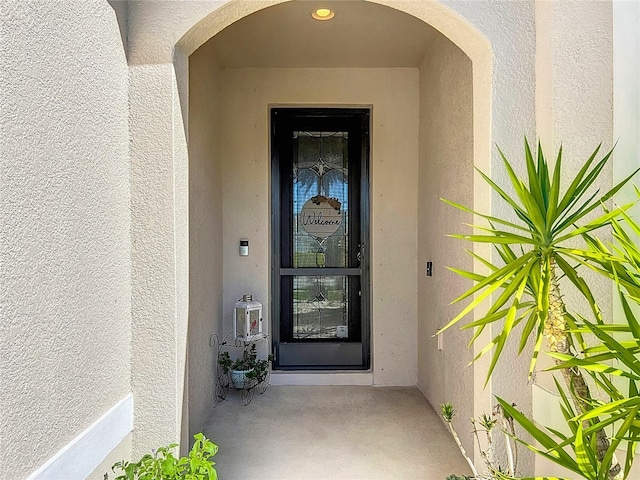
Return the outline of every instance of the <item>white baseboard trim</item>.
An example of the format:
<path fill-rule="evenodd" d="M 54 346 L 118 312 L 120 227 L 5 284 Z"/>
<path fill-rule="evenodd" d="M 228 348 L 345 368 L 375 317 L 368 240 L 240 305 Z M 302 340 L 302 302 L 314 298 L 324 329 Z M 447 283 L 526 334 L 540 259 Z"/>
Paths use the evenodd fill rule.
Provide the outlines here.
<path fill-rule="evenodd" d="M 363 373 L 341 372 L 332 373 L 320 372 L 271 372 L 270 384 L 275 386 L 294 385 L 333 385 L 356 386 L 373 386 L 373 374 L 370 372 Z"/>
<path fill-rule="evenodd" d="M 114 406 L 92 425 L 63 448 L 41 467 L 29 476 L 27 480 L 78 480 L 85 479 L 98 467 L 111 451 L 119 445 L 133 429 L 133 395 L 129 394 Z"/>

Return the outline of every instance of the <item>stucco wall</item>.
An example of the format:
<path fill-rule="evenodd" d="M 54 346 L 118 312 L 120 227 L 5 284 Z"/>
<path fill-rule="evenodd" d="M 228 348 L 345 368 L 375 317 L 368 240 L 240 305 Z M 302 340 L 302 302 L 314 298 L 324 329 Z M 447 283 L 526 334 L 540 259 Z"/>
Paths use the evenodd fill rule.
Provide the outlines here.
<path fill-rule="evenodd" d="M 614 138 L 617 142 L 614 158 L 613 176 L 615 181 L 620 181 L 640 166 L 640 116 L 640 30 L 636 27 L 640 22 L 640 2 L 614 2 L 613 7 L 613 56 L 614 62 L 613 81 L 614 121 Z M 626 195 L 617 197 L 620 202 L 631 201 L 637 197 L 632 187 L 626 190 Z M 640 206 L 636 206 L 632 213 L 637 222 L 640 217 Z"/>
<path fill-rule="evenodd" d="M 573 180 L 572 173 L 581 167 L 599 142 L 603 142 L 602 154 L 611 147 L 612 129 L 612 6 L 610 2 L 592 2 L 554 1 L 550 2 L 539 2 L 536 6 L 536 26 L 538 37 L 542 39 L 537 48 L 537 71 L 539 78 L 536 94 L 536 108 L 540 138 L 547 157 L 554 158 L 559 147 L 563 146 L 564 188 Z M 611 310 L 611 287 L 608 281 L 587 270 L 582 270 L 607 318 Z M 569 282 L 560 283 L 568 311 L 589 314 L 589 307 Z M 551 395 L 541 395 L 537 391 L 534 395 L 534 412 L 544 412 L 555 411 L 558 398 Z M 539 373 L 535 383 L 549 390 L 555 390 L 552 373 Z M 611 166 L 603 171 L 598 184 L 603 193 L 611 184 Z M 552 359 L 541 354 L 538 371 L 552 364 Z"/>
<path fill-rule="evenodd" d="M 222 290 L 223 249 L 222 236 L 223 229 L 222 214 L 223 193 L 219 144 L 220 101 L 221 97 L 219 71 L 212 53 L 204 46 L 190 57 L 190 110 L 189 163 L 190 241 L 188 355 L 189 437 L 201 430 L 212 411 L 216 363 L 215 354 L 209 343 L 211 335 L 215 333 L 221 338 L 223 331 Z"/>
<path fill-rule="evenodd" d="M 130 126 L 132 237 L 132 384 L 135 401 L 133 444 L 135 454 L 142 454 L 157 446 L 174 442 L 180 438 L 186 352 L 185 335 L 187 309 L 178 311 L 177 305 L 185 294 L 182 287 L 187 275 L 177 277 L 179 255 L 188 255 L 188 246 L 179 244 L 178 240 L 184 233 L 177 228 L 177 222 L 189 217 L 184 208 L 187 202 L 177 197 L 178 188 L 175 175 L 186 166 L 186 156 L 179 146 L 185 136 L 181 128 L 181 116 L 175 112 L 178 96 L 172 65 L 151 65 L 130 67 Z"/>
<path fill-rule="evenodd" d="M 268 116 L 269 104 L 313 105 L 324 106 L 347 105 L 372 106 L 371 194 L 373 359 L 374 383 L 380 385 L 415 385 L 417 364 L 416 322 L 417 186 L 418 69 L 224 69 L 222 73 L 221 156 L 223 160 L 224 232 L 224 295 L 223 312 L 231 312 L 233 304 L 244 292 L 252 292 L 264 305 L 264 311 L 269 313 L 269 183 L 270 167 Z M 250 256 L 238 256 L 238 240 L 244 237 L 250 239 Z M 225 318 L 224 331 L 231 330 L 229 314 Z"/>
<path fill-rule="evenodd" d="M 33 472 L 130 392 L 131 288 L 127 91 L 127 66 L 116 15 L 106 2 L 4 2 L 2 8 L 0 71 L 1 158 L 1 237 L 0 299 L 2 319 L 0 323 L 0 461 L 3 478 L 23 478 Z"/>
<path fill-rule="evenodd" d="M 471 286 L 470 282 L 446 269 L 447 265 L 471 271 L 473 267 L 472 257 L 463 250 L 472 246 L 445 236 L 451 233 L 463 233 L 471 230 L 463 224 L 471 222 L 471 216 L 445 204 L 440 197 L 466 205 L 473 204 L 473 151 L 472 68 L 470 59 L 458 48 L 444 37 L 439 37 L 431 46 L 420 68 L 420 141 L 418 231 L 418 357 L 418 386 L 437 411 L 442 403 L 451 402 L 458 413 L 454 424 L 466 449 L 473 452 L 473 442 L 468 419 L 474 416 L 473 385 L 474 366 L 467 366 L 474 356 L 466 346 L 471 337 L 471 331 L 460 331 L 456 326 L 442 334 L 442 350 L 438 350 L 438 340 L 432 336 L 460 311 L 460 305 L 450 305 L 451 301 Z M 433 261 L 433 276 L 426 277 L 426 261 Z"/>
<path fill-rule="evenodd" d="M 535 139 L 535 44 L 535 2 L 529 0 L 516 2 L 491 1 L 483 2 L 464 2 L 448 1 L 442 2 L 461 14 L 477 28 L 491 43 L 493 58 L 493 94 L 491 114 L 491 140 L 507 153 L 516 171 L 524 173 L 523 136 Z M 502 352 L 502 359 L 496 368 L 490 391 L 517 404 L 525 412 L 531 412 L 531 400 L 530 387 L 527 382 L 528 357 L 526 353 L 517 357 L 517 342 L 513 342 Z M 476 165 L 501 185 L 508 185 L 509 180 L 494 145 L 492 149 L 491 166 Z M 500 217 L 512 215 L 507 206 L 494 191 L 490 193 L 491 202 L 490 209 L 479 209 Z M 476 186 L 481 185 L 485 192 L 489 191 L 484 181 L 479 180 Z M 523 471 L 527 471 L 528 462 L 523 462 Z M 480 381 L 484 384 L 484 378 L 479 374 Z M 488 255 L 496 255 L 489 250 Z M 499 27 L 495 22 L 499 18 Z M 476 410 L 476 415 L 483 413 Z M 488 339 L 481 346 L 488 343 Z"/>
<path fill-rule="evenodd" d="M 546 102 L 541 104 L 541 98 L 536 99 L 545 123 L 539 121 L 541 131 L 545 132 L 542 141 L 547 156 L 554 158 L 559 147 L 563 147 L 564 187 L 568 186 L 572 178 L 571 172 L 577 171 L 585 162 L 598 144 L 602 143 L 601 158 L 613 145 L 613 2 L 589 2 L 557 0 L 548 4 L 540 3 L 536 20 L 540 34 L 545 36 L 546 50 L 538 50 L 538 71 L 546 74 L 550 83 L 545 89 Z M 585 268 L 582 273 L 594 292 L 605 317 L 610 317 L 612 309 L 611 285 L 609 281 Z M 567 282 L 562 286 L 566 304 L 572 311 L 589 312 L 589 307 L 572 286 Z M 603 194 L 613 185 L 613 162 L 609 162 L 601 174 L 596 184 Z M 600 230 L 597 235 L 607 241 L 606 232 Z M 552 70 L 542 65 L 554 65 Z"/>
<path fill-rule="evenodd" d="M 439 2 L 416 2 L 400 0 L 375 0 L 414 15 L 438 29 L 470 57 L 473 65 L 474 164 L 501 184 L 507 183 L 508 179 L 493 143 L 497 144 L 513 156 L 515 169 L 523 172 L 522 141 L 524 134 L 535 139 L 535 55 L 536 51 L 535 2 L 531 0 L 514 2 L 494 1 L 468 1 L 446 0 Z M 515 401 L 524 412 L 531 412 L 531 397 L 526 378 L 528 361 L 525 356 L 517 357 L 515 348 L 509 347 L 503 353 L 503 360 L 496 368 L 494 378 L 488 389 L 484 389 L 483 364 L 477 364 L 474 379 L 474 415 L 479 415 L 490 410 L 493 402 L 491 392 Z M 479 177 L 475 175 L 473 205 L 477 210 L 500 216 L 508 214 L 508 209 L 497 194 L 493 194 Z M 456 24 L 451 17 L 437 10 L 444 6 L 464 19 L 464 25 Z M 476 354 L 491 338 L 489 331 L 473 350 Z M 492 256 L 491 249 L 473 249 L 477 252 L 483 250 L 483 255 Z M 532 470 L 531 462 L 525 461 L 523 471 Z M 479 263 L 473 267 L 483 269 Z M 490 55 L 489 66 L 485 63 Z"/>
<path fill-rule="evenodd" d="M 607 151 L 616 142 L 612 164 L 604 172 L 599 186 L 603 189 L 624 178 L 640 165 L 640 146 L 637 133 L 640 128 L 639 64 L 640 50 L 640 38 L 637 27 L 640 17 L 640 5 L 636 2 L 558 2 L 548 2 L 537 16 L 537 21 L 547 39 L 547 49 L 540 55 L 541 62 L 557 64 L 547 89 L 547 119 L 554 127 L 546 130 L 554 134 L 546 137 L 548 147 L 562 143 L 566 156 L 568 172 L 582 164 L 600 140 Z M 587 277 L 600 302 L 605 319 L 620 318 L 621 308 L 618 302 L 612 302 L 610 282 L 589 273 Z M 548 419 L 550 411 L 555 411 L 557 420 L 546 422 L 556 428 L 565 423 L 557 410 L 558 397 L 541 387 L 534 394 L 534 410 L 541 413 L 538 417 Z M 536 473 L 542 475 L 560 472 L 555 464 L 536 457 Z M 619 205 L 636 198 L 634 189 L 630 186 L 615 198 Z M 584 311 L 584 302 L 573 293 L 566 298 L 575 309 L 577 304 Z M 637 460 L 628 478 L 640 478 L 640 465 Z M 554 389 L 549 378 L 541 378 L 539 383 L 548 389 Z M 624 451 L 619 451 L 618 459 L 624 459 Z M 637 216 L 637 206 L 632 212 Z"/>

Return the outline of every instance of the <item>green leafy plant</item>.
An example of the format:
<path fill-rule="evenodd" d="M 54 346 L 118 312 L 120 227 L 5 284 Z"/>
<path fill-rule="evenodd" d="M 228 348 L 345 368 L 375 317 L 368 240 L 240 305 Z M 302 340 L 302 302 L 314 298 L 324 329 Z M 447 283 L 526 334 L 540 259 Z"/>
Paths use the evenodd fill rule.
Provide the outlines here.
<path fill-rule="evenodd" d="M 490 270 L 487 275 L 451 268 L 455 272 L 474 281 L 475 285 L 453 301 L 458 302 L 474 296 L 473 300 L 438 333 L 450 328 L 485 301 L 490 303 L 485 316 L 462 327 L 476 329 L 471 343 L 475 342 L 488 325 L 496 325 L 498 333 L 474 360 L 493 350 L 487 378 L 487 382 L 505 346 L 516 326 L 523 322 L 519 343 L 520 354 L 532 337 L 534 346 L 529 373 L 533 373 L 544 339 L 549 353 L 562 355 L 555 360 L 559 366 L 575 356 L 575 343 L 583 351 L 586 347 L 582 334 L 577 328 L 577 319 L 567 311 L 560 289 L 559 278 L 563 275 L 589 303 L 597 324 L 603 324 L 602 315 L 589 287 L 577 270 L 580 265 L 603 265 L 620 261 L 613 254 L 593 249 L 590 245 L 576 246 L 578 239 L 588 238 L 591 232 L 612 224 L 631 204 L 596 216 L 594 211 L 612 197 L 638 170 L 603 195 L 591 189 L 611 156 L 611 150 L 596 162 L 600 146 L 596 149 L 577 173 L 565 192 L 561 193 L 562 148 L 551 171 L 539 144 L 535 156 L 525 138 L 526 181 L 520 179 L 503 152 L 498 150 L 516 196 L 510 195 L 485 174 L 479 173 L 513 211 L 516 221 L 481 213 L 447 200 L 448 204 L 488 220 L 488 226 L 474 226 L 483 233 L 451 237 L 494 245 L 503 264 L 495 265 L 490 260 L 471 254 Z M 580 368 L 560 368 L 578 415 L 592 410 L 593 399 Z M 602 463 L 609 448 L 609 442 L 602 428 L 596 430 L 597 459 Z M 620 466 L 615 464 L 609 473 L 610 478 L 618 478 Z M 595 418 L 589 422 L 599 424 Z"/>
<path fill-rule="evenodd" d="M 168 446 L 159 448 L 151 454 L 146 454 L 137 462 L 120 461 L 113 465 L 112 470 L 115 474 L 122 473 L 114 480 L 217 480 L 217 473 L 214 467 L 215 463 L 210 459 L 218 452 L 218 447 L 205 437 L 201 432 L 194 436 L 195 442 L 187 457 L 176 458 L 172 452 L 179 444 L 172 444 Z"/>
<path fill-rule="evenodd" d="M 555 430 L 540 427 L 527 419 L 524 415 L 515 413 L 517 420 L 546 450 L 524 442 L 527 447 L 589 480 L 605 480 L 610 473 L 611 465 L 617 463 L 615 451 L 626 444 L 626 451 L 621 478 L 628 479 L 634 461 L 636 447 L 640 441 L 640 324 L 635 313 L 640 302 L 640 248 L 636 240 L 640 235 L 640 226 L 626 214 L 622 213 L 623 222 L 615 219 L 611 222 L 615 242 L 609 250 L 599 239 L 586 235 L 586 239 L 595 252 L 603 253 L 603 258 L 616 256 L 617 261 L 605 261 L 588 265 L 615 281 L 620 301 L 622 316 L 607 324 L 592 322 L 580 315 L 574 331 L 581 335 L 590 336 L 589 347 L 584 348 L 577 357 L 549 352 L 560 363 L 549 370 L 565 368 L 581 369 L 591 376 L 594 382 L 608 397 L 610 401 L 592 400 L 590 410 L 584 413 L 574 411 L 566 393 L 558 383 L 556 387 L 562 398 L 561 410 L 573 435 L 566 436 Z M 597 438 L 593 433 L 606 428 L 611 429 L 610 444 L 601 461 L 597 458 L 595 444 Z"/>
<path fill-rule="evenodd" d="M 230 356 L 229 352 L 225 351 L 224 351 L 219 354 L 218 359 L 218 364 L 222 367 L 223 371 L 223 373 L 227 374 L 230 371 L 233 364 L 233 361 Z"/>
<path fill-rule="evenodd" d="M 610 476 L 612 466 L 617 463 L 616 450 L 626 444 L 626 453 L 621 478 L 626 479 L 630 478 L 636 447 L 640 441 L 640 325 L 633 304 L 640 303 L 640 297 L 635 296 L 640 289 L 640 248 L 635 239 L 640 238 L 640 226 L 626 214 L 621 213 L 625 223 L 612 219 L 615 242 L 609 251 L 599 239 L 587 235 L 587 240 L 594 250 L 609 256 L 615 255 L 617 260 L 590 266 L 614 280 L 619 294 L 622 316 L 610 324 L 591 322 L 579 314 L 574 332 L 589 337 L 588 346 L 576 356 L 548 353 L 561 362 L 550 370 L 565 368 L 581 369 L 591 376 L 594 382 L 608 397 L 609 401 L 592 399 L 590 411 L 581 414 L 575 410 L 565 389 L 556 381 L 556 388 L 561 398 L 560 407 L 570 434 L 566 435 L 552 428 L 539 426 L 507 403 L 499 399 L 504 408 L 511 414 L 517 423 L 537 441 L 535 445 L 520 439 L 516 439 L 538 454 L 589 480 L 604 480 Z M 597 456 L 597 432 L 605 428 L 611 429 L 610 442 L 601 461 Z"/>
<path fill-rule="evenodd" d="M 612 224 L 615 242 L 610 251 L 600 240 L 589 237 L 588 240 L 593 249 L 606 255 L 614 254 L 623 260 L 618 262 L 602 262 L 593 268 L 615 281 L 620 301 L 622 316 L 611 324 L 598 324 L 581 317 L 576 330 L 584 335 L 590 335 L 594 339 L 579 358 L 556 354 L 552 354 L 560 363 L 556 368 L 579 368 L 588 372 L 600 389 L 608 395 L 609 401 L 594 401 L 592 409 L 577 418 L 582 421 L 592 422 L 591 430 L 611 426 L 613 433 L 611 437 L 612 446 L 618 447 L 622 442 L 626 442 L 626 452 L 624 464 L 624 478 L 627 478 L 633 463 L 636 446 L 640 441 L 640 323 L 635 313 L 640 302 L 640 249 L 637 242 L 640 231 L 640 225 L 623 212 L 624 223 L 614 220 Z"/>
<path fill-rule="evenodd" d="M 265 379 L 269 368 L 269 362 L 273 361 L 273 356 L 269 355 L 266 359 L 258 359 L 256 345 L 252 343 L 249 348 L 244 348 L 243 355 L 233 361 L 228 351 L 224 351 L 219 354 L 218 363 L 222 368 L 224 374 L 234 371 L 245 372 L 244 375 L 247 379 L 261 381 Z"/>
<path fill-rule="evenodd" d="M 585 427 L 585 420 L 604 413 L 604 410 L 596 412 L 597 408 L 583 415 L 577 414 L 563 386 L 556 381 L 556 386 L 561 398 L 560 408 L 571 433 L 566 435 L 559 431 L 548 427 L 541 427 L 503 400 L 498 399 L 503 409 L 527 432 L 537 441 L 537 445 L 528 442 L 514 436 L 518 442 L 522 443 L 528 448 L 551 461 L 575 473 L 579 474 L 581 478 L 588 480 L 606 480 L 611 474 L 611 468 L 616 463 L 615 452 L 623 438 L 616 435 L 608 445 L 603 460 L 597 459 L 597 431 L 609 425 L 611 421 L 601 423 Z M 629 430 L 628 426 L 633 422 L 633 418 L 627 418 L 618 432 L 625 432 Z M 632 462 L 625 462 L 625 471 L 621 478 L 628 479 Z M 565 479 L 553 476 L 559 480 Z"/>

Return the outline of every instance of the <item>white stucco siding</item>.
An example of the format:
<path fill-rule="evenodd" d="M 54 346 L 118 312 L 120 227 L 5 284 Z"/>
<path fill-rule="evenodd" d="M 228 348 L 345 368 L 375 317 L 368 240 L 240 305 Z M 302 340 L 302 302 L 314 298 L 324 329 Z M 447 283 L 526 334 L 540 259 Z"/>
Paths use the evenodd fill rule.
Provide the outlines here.
<path fill-rule="evenodd" d="M 444 37 L 440 37 L 431 45 L 420 68 L 420 144 L 418 218 L 418 385 L 435 409 L 444 402 L 451 402 L 458 413 L 454 424 L 466 449 L 471 453 L 475 445 L 467 420 L 474 416 L 474 372 L 476 365 L 468 365 L 473 358 L 472 351 L 467 348 L 472 332 L 453 328 L 442 334 L 441 345 L 443 350 L 438 350 L 438 339 L 434 337 L 435 332 L 449 322 L 462 309 L 462 304 L 450 305 L 451 301 L 471 286 L 470 282 L 446 269 L 448 265 L 465 270 L 473 270 L 473 258 L 463 249 L 472 247 L 459 240 L 448 238 L 446 234 L 471 232 L 464 224 L 471 223 L 471 216 L 440 201 L 440 197 L 466 205 L 473 204 L 473 88 L 471 60 L 458 48 Z M 426 261 L 433 261 L 433 276 L 426 277 Z"/>
<path fill-rule="evenodd" d="M 640 31 L 637 27 L 640 22 L 640 2 L 619 2 L 614 2 L 613 9 L 614 94 L 614 138 L 617 142 L 614 156 L 613 177 L 614 181 L 620 181 L 640 166 L 640 102 Z M 623 194 L 617 196 L 617 200 L 621 203 L 632 201 L 637 198 L 633 187 L 629 186 Z M 636 220 L 640 219 L 640 204 L 633 208 L 631 213 Z"/>
<path fill-rule="evenodd" d="M 191 99 L 189 112 L 191 129 L 189 136 L 189 218 L 190 225 L 189 280 L 188 371 L 188 422 L 190 434 L 198 433 L 208 420 L 214 405 L 215 381 L 217 377 L 217 361 L 214 350 L 209 344 L 210 336 L 215 332 L 222 339 L 224 327 L 229 331 L 229 312 L 223 312 L 222 306 L 223 290 L 223 212 L 222 208 L 223 196 L 220 150 L 220 123 L 221 84 L 219 69 L 213 56 L 204 47 L 190 57 L 190 83 L 189 88 Z"/>
<path fill-rule="evenodd" d="M 6 467 L 1 474 L 13 479 L 27 477 L 130 392 L 130 332 L 131 327 L 129 175 L 128 157 L 127 64 L 115 13 L 106 2 L 3 2 L 1 22 L 0 88 L 1 236 L 0 301 L 1 305 L 0 338 L 0 464 Z"/>
<path fill-rule="evenodd" d="M 176 202 L 175 174 L 187 163 L 174 164 L 176 148 L 180 139 L 173 136 L 179 127 L 174 111 L 175 82 L 172 65 L 132 66 L 130 72 L 131 167 L 132 247 L 132 388 L 135 400 L 135 410 L 133 441 L 135 455 L 142 454 L 160 445 L 176 442 L 180 437 L 180 420 L 184 373 L 179 367 L 178 355 L 184 363 L 185 351 L 181 350 L 179 332 L 183 331 L 185 325 L 178 325 L 176 308 L 180 289 L 176 278 L 177 264 L 176 250 L 177 246 L 176 215 L 179 206 Z"/>
<path fill-rule="evenodd" d="M 227 0 L 163 1 L 146 0 L 148 1 L 130 1 L 128 7 L 128 17 L 129 29 L 128 40 L 130 48 L 128 52 L 130 65 L 169 63 L 174 59 L 172 54 L 175 44 L 199 21 L 229 1 Z M 190 55 L 199 45 L 186 54 Z M 231 9 L 231 16 L 235 9 Z M 239 9 L 244 10 L 244 6 Z"/>
<path fill-rule="evenodd" d="M 640 165 L 638 134 L 640 127 L 639 67 L 640 53 L 640 38 L 637 26 L 640 19 L 640 5 L 636 2 L 619 1 L 611 2 L 559 2 L 547 3 L 538 15 L 538 24 L 545 29 L 548 45 L 543 57 L 544 62 L 556 66 L 548 71 L 552 88 L 546 88 L 546 114 L 549 134 L 542 137 L 548 154 L 562 143 L 564 162 L 568 172 L 574 171 L 584 162 L 599 142 L 603 143 L 602 154 L 616 144 L 612 163 L 603 173 L 599 186 L 602 193 L 614 182 L 620 181 Z M 555 390 L 550 375 L 538 375 L 538 385 L 534 392 L 534 413 L 552 427 L 560 428 L 565 424 L 558 409 L 558 398 L 547 390 Z M 585 271 L 585 275 L 601 306 L 605 319 L 618 319 L 622 308 L 611 293 L 613 287 L 611 282 Z M 565 283 L 565 299 L 570 308 L 588 313 L 588 305 Z M 559 474 L 559 467 L 536 456 L 536 472 L 540 475 Z M 632 186 L 616 196 L 616 201 L 620 204 L 637 199 Z M 640 464 L 636 462 L 628 478 L 640 478 Z M 624 452 L 620 451 L 617 459 L 624 459 Z M 572 179 L 567 174 L 566 183 Z M 600 231 L 599 236 L 607 233 Z M 637 215 L 637 209 L 631 213 Z"/>
<path fill-rule="evenodd" d="M 604 142 L 605 147 L 611 145 L 613 130 L 613 13 L 612 2 L 586 2 L 578 0 L 553 1 L 552 24 L 553 49 L 551 61 L 554 67 L 553 96 L 553 117 L 554 147 L 558 148 L 561 143 L 567 154 L 584 162 L 599 142 Z M 611 172 L 607 171 L 607 184 L 611 183 Z"/>
<path fill-rule="evenodd" d="M 505 151 L 513 154 L 514 167 L 523 172 L 522 140 L 524 135 L 535 138 L 535 53 L 536 49 L 535 26 L 535 2 L 531 0 L 514 2 L 507 2 L 498 0 L 474 1 L 444 0 L 440 2 L 424 2 L 375 0 L 391 7 L 401 9 L 427 22 L 446 36 L 472 59 L 474 71 L 474 164 L 501 184 L 506 184 L 508 179 L 493 143 L 497 143 Z M 530 411 L 530 395 L 526 383 L 527 360 L 516 356 L 515 349 L 508 349 L 501 364 L 497 368 L 491 387 L 495 393 L 514 400 L 525 411 Z M 497 195 L 490 193 L 483 181 L 476 180 L 474 184 L 474 205 L 477 209 L 500 216 L 510 214 L 503 203 Z M 486 76 L 484 43 L 477 36 L 489 42 L 491 52 L 490 93 L 489 97 L 477 81 Z M 452 18 L 438 10 L 447 7 L 463 20 L 457 25 Z M 491 408 L 490 403 L 477 402 L 476 416 Z M 484 380 L 480 372 L 476 377 L 476 394 L 482 391 Z M 486 113 L 484 102 L 490 102 Z M 474 353 L 479 353 L 481 341 Z"/>
<path fill-rule="evenodd" d="M 537 56 L 539 83 L 536 95 L 536 107 L 541 141 L 547 159 L 553 163 L 559 148 L 562 147 L 563 188 L 567 188 L 573 178 L 573 173 L 583 166 L 598 144 L 602 143 L 599 160 L 613 147 L 613 11 L 611 2 L 554 1 L 536 4 L 536 22 L 538 34 L 545 41 L 538 46 Z M 605 318 L 610 318 L 612 309 L 611 281 L 589 270 L 584 268 L 581 272 L 592 290 Z M 569 311 L 590 315 L 590 307 L 581 294 L 565 279 L 561 286 L 565 302 Z M 611 188 L 613 180 L 613 162 L 609 162 L 600 175 L 592 194 L 598 187 L 602 195 Z M 555 390 L 552 374 L 543 374 L 537 376 L 537 381 L 548 389 Z M 540 370 L 553 363 L 551 358 L 542 356 Z M 596 234 L 605 241 L 609 240 L 607 229 L 601 229 Z"/>

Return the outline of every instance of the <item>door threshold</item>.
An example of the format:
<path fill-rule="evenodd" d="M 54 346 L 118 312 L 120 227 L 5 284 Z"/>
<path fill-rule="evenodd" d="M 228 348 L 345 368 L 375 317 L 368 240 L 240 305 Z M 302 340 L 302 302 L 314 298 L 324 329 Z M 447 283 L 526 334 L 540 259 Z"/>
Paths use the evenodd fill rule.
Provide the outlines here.
<path fill-rule="evenodd" d="M 322 371 L 299 371 L 295 372 L 287 371 L 271 371 L 270 384 L 275 386 L 294 385 L 314 385 L 318 386 L 322 385 L 365 386 L 373 386 L 373 372 L 367 372 L 339 371 L 332 372 Z"/>

